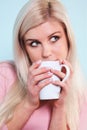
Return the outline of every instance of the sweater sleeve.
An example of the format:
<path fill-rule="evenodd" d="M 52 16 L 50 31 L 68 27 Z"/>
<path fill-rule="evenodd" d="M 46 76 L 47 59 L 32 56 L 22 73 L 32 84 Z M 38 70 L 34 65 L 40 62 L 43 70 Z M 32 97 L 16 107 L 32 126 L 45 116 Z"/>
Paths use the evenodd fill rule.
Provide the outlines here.
<path fill-rule="evenodd" d="M 3 130 L 8 130 L 7 126 L 6 125 L 2 125 L 4 126 L 0 129 Z"/>
<path fill-rule="evenodd" d="M 12 85 L 16 78 L 16 74 L 15 67 L 11 64 L 6 62 L 2 62 L 1 64 L 0 62 L 0 102 L 3 101 L 4 98 L 6 94 L 10 89 Z"/>
<path fill-rule="evenodd" d="M 16 73 L 15 68 L 11 63 L 7 62 L 1 62 L 0 65 L 0 103 L 3 102 L 5 96 L 12 86 L 12 85 L 16 78 Z M 0 128 L 0 130 L 8 130 L 7 126 L 5 124 L 1 127 L 3 128 Z"/>

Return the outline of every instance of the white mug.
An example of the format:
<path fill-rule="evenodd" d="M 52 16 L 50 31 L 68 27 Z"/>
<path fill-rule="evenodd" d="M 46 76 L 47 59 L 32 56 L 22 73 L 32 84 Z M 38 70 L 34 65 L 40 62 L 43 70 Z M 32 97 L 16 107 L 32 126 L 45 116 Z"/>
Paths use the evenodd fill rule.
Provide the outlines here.
<path fill-rule="evenodd" d="M 46 85 L 45 87 L 41 89 L 40 94 L 40 100 L 48 100 L 55 99 L 59 99 L 61 87 L 60 86 L 56 86 L 50 83 L 51 84 Z M 63 66 L 66 70 L 66 74 L 63 80 L 62 81 L 62 82 L 67 81 L 65 80 L 69 77 L 70 73 L 70 70 L 68 66 L 64 64 L 60 64 L 59 61 L 42 61 L 41 66 L 40 64 L 40 68 L 45 67 L 51 68 L 57 70 L 61 71 L 61 70 Z M 59 78 L 55 75 L 53 75 L 52 78 L 52 80 L 60 80 L 60 78 Z"/>

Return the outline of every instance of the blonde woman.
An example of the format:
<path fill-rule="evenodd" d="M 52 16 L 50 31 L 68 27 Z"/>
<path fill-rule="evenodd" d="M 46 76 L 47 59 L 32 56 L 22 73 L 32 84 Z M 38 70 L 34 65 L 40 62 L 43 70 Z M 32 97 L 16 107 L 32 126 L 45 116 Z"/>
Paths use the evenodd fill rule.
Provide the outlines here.
<path fill-rule="evenodd" d="M 86 96 L 86 85 L 81 72 L 76 51 L 76 47 L 74 37 L 69 21 L 66 11 L 60 1 L 54 0 L 29 0 L 29 2 L 23 7 L 18 16 L 15 23 L 13 35 L 14 49 L 14 62 L 6 62 L 0 63 L 0 103 L 1 101 L 0 108 L 0 129 L 3 130 L 87 130 L 87 126 L 86 124 L 87 120 L 86 101 L 85 94 Z M 52 74 L 54 74 L 62 80 L 65 76 L 65 71 L 63 70 L 62 72 L 44 67 L 39 69 L 39 67 L 42 61 L 48 61 L 46 60 L 60 61 L 60 64 L 66 64 L 70 69 L 70 75 L 68 79 L 64 82 L 60 81 L 55 81 L 51 80 Z M 39 97 L 40 90 L 45 87 L 49 82 L 57 86 L 60 86 L 61 88 L 60 98 L 58 100 L 46 101 L 41 101 Z M 51 74 L 48 72 L 51 71 Z M 43 82 L 39 82 L 43 80 Z"/>

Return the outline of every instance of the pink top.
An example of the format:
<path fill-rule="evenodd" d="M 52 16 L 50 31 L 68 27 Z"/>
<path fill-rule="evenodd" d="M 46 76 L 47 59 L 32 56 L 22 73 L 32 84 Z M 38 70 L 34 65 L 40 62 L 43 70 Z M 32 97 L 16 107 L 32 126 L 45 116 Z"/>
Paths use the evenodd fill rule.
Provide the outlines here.
<path fill-rule="evenodd" d="M 46 105 L 41 107 L 33 113 L 31 117 L 27 122 L 22 130 L 48 130 L 49 123 L 50 121 L 50 117 L 51 113 L 49 107 Z M 3 101 L 3 99 L 8 91 L 9 91 L 13 82 L 15 81 L 16 77 L 16 73 L 13 65 L 8 63 L 2 62 L 4 63 L 0 63 L 0 101 Z M 85 104 L 82 108 L 82 109 L 80 117 L 79 129 L 77 130 L 87 130 L 87 104 Z M 3 130 L 8 130 L 5 124 L 2 129 Z"/>

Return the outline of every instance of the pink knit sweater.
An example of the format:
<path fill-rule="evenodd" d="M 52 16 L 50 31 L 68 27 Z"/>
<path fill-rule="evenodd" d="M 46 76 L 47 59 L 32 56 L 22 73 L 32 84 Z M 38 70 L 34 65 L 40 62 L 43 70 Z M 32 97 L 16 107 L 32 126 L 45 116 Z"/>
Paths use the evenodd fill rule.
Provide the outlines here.
<path fill-rule="evenodd" d="M 50 121 L 50 117 L 51 113 L 49 107 L 46 105 L 45 105 L 41 107 L 33 113 L 31 117 L 27 122 L 22 130 L 48 130 L 49 123 Z M 13 65 L 9 63 L 5 62 L 1 63 L 0 64 L 0 101 L 4 101 L 3 100 L 7 92 L 10 90 L 11 86 L 12 85 L 16 78 L 16 72 Z M 81 113 L 80 118 L 79 129 L 77 130 L 87 130 L 87 104 L 86 104 L 80 109 L 82 110 Z M 8 130 L 8 128 L 6 126 L 5 124 L 1 130 Z"/>

